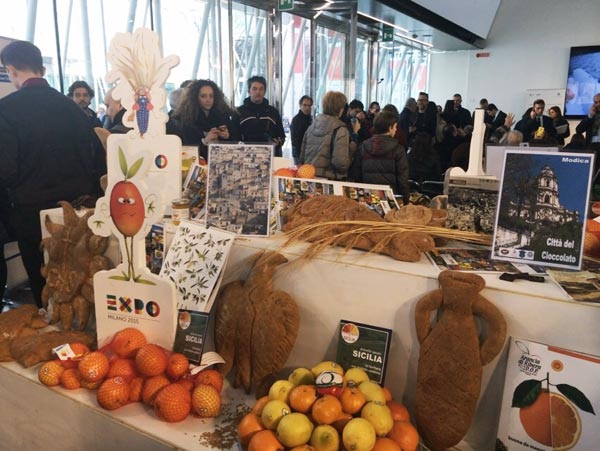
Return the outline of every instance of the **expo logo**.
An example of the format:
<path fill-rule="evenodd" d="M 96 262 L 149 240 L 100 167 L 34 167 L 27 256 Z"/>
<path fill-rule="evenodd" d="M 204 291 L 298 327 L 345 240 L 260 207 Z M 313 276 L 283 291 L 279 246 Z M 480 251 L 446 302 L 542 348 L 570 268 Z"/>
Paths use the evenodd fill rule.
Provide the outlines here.
<path fill-rule="evenodd" d="M 140 299 L 132 299 L 128 297 L 116 296 L 110 294 L 106 296 L 107 310 L 116 311 L 123 313 L 132 313 L 136 315 L 143 315 L 145 311 L 151 318 L 156 318 L 160 313 L 160 307 L 155 301 L 149 301 L 145 302 Z"/>

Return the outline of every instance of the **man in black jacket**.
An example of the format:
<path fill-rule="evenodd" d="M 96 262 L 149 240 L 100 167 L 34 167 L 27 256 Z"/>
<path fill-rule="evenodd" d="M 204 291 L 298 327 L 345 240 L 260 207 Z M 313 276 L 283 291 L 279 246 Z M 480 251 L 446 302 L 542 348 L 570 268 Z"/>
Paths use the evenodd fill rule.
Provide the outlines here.
<path fill-rule="evenodd" d="M 529 114 L 525 114 L 519 122 L 515 125 L 515 129 L 523 133 L 523 141 L 528 142 L 534 140 L 537 134 L 539 140 L 541 135 L 545 136 L 549 139 L 555 140 L 557 132 L 550 117 L 543 114 L 545 107 L 545 101 L 542 99 L 538 99 L 534 101 L 533 106 Z"/>
<path fill-rule="evenodd" d="M 450 111 L 445 111 L 444 118 L 447 123 L 454 124 L 457 129 L 463 129 L 468 125 L 472 125 L 471 114 L 468 110 L 462 107 L 462 99 L 461 95 L 457 93 L 453 97 L 453 107 Z"/>
<path fill-rule="evenodd" d="M 265 97 L 267 83 L 264 77 L 258 76 L 254 76 L 247 80 L 249 98 L 245 99 L 243 104 L 237 108 L 240 118 L 240 127 L 241 137 L 244 142 L 267 143 L 272 143 L 276 145 L 275 150 L 275 156 L 282 156 L 282 146 L 285 141 L 285 133 L 282 122 L 281 116 L 277 109 L 270 105 L 268 101 Z"/>
<path fill-rule="evenodd" d="M 588 146 L 593 143 L 600 142 L 600 92 L 594 96 L 592 105 L 587 116 L 577 125 L 576 132 L 581 134 L 585 133 L 586 137 L 586 143 Z"/>
<path fill-rule="evenodd" d="M 312 122 L 311 111 L 312 113 L 313 100 L 310 96 L 305 95 L 300 98 L 299 105 L 299 110 L 296 116 L 292 120 L 290 128 L 292 145 L 292 155 L 294 160 L 294 164 L 297 164 L 300 155 L 303 137 L 306 131 Z"/>
<path fill-rule="evenodd" d="M 44 283 L 40 273 L 43 257 L 39 247 L 41 239 L 40 210 L 56 207 L 59 200 L 71 201 L 83 195 L 99 196 L 100 192 L 99 178 L 105 171 L 105 157 L 98 154 L 101 146 L 87 118 L 72 100 L 50 87 L 43 77 L 45 71 L 40 50 L 31 43 L 24 41 L 13 41 L 0 52 L 0 59 L 17 91 L 0 100 L 0 189 L 8 195 L 9 206 L 2 221 L 7 221 L 16 237 L 35 301 L 41 307 L 41 293 Z"/>
<path fill-rule="evenodd" d="M 95 95 L 94 90 L 84 81 L 79 80 L 70 85 L 67 96 L 71 98 L 74 102 L 78 104 L 82 110 L 86 115 L 91 123 L 92 127 L 102 127 L 102 124 L 95 111 L 88 107 Z"/>

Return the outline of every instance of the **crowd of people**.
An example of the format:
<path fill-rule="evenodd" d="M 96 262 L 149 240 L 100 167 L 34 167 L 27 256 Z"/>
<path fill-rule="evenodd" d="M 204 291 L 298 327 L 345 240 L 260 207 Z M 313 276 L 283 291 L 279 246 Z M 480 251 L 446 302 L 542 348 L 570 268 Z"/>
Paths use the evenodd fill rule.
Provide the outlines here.
<path fill-rule="evenodd" d="M 102 127 L 110 133 L 127 133 L 130 129 L 122 123 L 126 110 L 110 89 L 104 96 L 105 109 L 97 113 L 89 108 L 95 92 L 85 81 L 77 81 L 70 86 L 66 96 L 51 88 L 44 78 L 45 71 L 40 50 L 28 41 L 14 41 L 1 50 L 0 60 L 17 91 L 0 100 L 0 153 L 3 163 L 0 168 L 0 245 L 10 241 L 18 242 L 35 301 L 41 308 L 41 294 L 44 281 L 40 274 L 43 258 L 39 248 L 41 237 L 39 215 L 41 210 L 55 207 L 59 200 L 75 201 L 83 196 L 94 199 L 101 195 L 99 177 L 107 171 L 104 149 L 93 128 Z M 331 179 L 390 185 L 406 204 L 409 200 L 409 182 L 440 181 L 449 167 L 458 166 L 467 169 L 474 116 L 462 104 L 462 96 L 457 93 L 442 106 L 434 103 L 424 91 L 407 100 L 402 110 L 391 104 L 381 107 L 378 102 L 371 102 L 366 111 L 362 102 L 356 98 L 349 102 L 344 92 L 330 91 L 323 96 L 320 115 L 312 117 L 313 99 L 307 95 L 302 96 L 290 127 L 292 155 L 295 164 L 309 163 L 315 166 L 317 176 Z M 169 94 L 171 109 L 166 131 L 180 137 L 183 145 L 198 147 L 200 157 L 208 158 L 208 144 L 216 142 L 270 143 L 274 145 L 276 156 L 281 156 L 286 137 L 280 112 L 266 99 L 267 83 L 263 76 L 253 76 L 247 80 L 248 97 L 236 109 L 232 108 L 218 85 L 210 80 L 189 80 Z M 484 110 L 485 138 L 487 142 L 515 146 L 524 142 L 532 146 L 563 146 L 570 133 L 570 128 L 559 107 L 552 106 L 546 116 L 544 100 L 539 99 L 516 121 L 514 114 L 504 113 L 493 103 L 481 98 L 479 107 Z M 577 151 L 596 150 L 600 143 L 600 92 L 585 118 L 578 125 L 570 142 L 564 149 Z M 5 260 L 0 257 L 0 300 L 5 287 L 7 272 Z"/>

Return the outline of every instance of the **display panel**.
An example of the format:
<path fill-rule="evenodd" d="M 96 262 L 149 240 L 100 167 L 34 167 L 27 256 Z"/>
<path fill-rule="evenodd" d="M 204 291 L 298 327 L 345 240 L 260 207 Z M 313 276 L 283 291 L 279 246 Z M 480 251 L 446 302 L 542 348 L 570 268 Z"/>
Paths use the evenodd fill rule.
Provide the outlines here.
<path fill-rule="evenodd" d="M 565 116 L 571 118 L 580 118 L 588 114 L 593 102 L 593 97 L 600 92 L 600 45 L 596 46 L 571 47 L 565 102 Z"/>

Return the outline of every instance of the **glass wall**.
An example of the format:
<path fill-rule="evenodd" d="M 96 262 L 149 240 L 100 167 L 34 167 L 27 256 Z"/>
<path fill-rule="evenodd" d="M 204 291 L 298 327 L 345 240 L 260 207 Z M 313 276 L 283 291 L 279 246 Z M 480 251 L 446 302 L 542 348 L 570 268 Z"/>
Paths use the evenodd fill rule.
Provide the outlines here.
<path fill-rule="evenodd" d="M 381 104 L 392 103 L 401 111 L 408 97 L 417 97 L 418 92 L 427 90 L 429 57 L 429 51 L 413 47 L 395 41 L 391 42 L 379 43 L 378 60 L 373 78 L 376 82 L 376 98 Z"/>
<path fill-rule="evenodd" d="M 282 116 L 289 119 L 296 114 L 298 100 L 303 95 L 312 93 L 315 101 L 314 114 L 319 113 L 321 100 L 327 90 L 338 90 L 346 93 L 349 99 L 356 97 L 366 103 L 376 99 L 382 104 L 393 102 L 400 108 L 408 96 L 415 96 L 418 91 L 427 89 L 429 57 L 428 50 L 408 46 L 401 42 L 377 43 L 362 35 L 356 41 L 356 68 L 354 80 L 348 80 L 346 60 L 349 44 L 346 22 L 333 28 L 303 16 L 281 13 L 281 34 L 274 27 L 278 13 L 271 9 L 262 9 L 232 0 L 55 0 L 33 0 L 13 2 L 2 0 L 5 6 L 0 17 L 0 35 L 10 38 L 32 40 L 42 51 L 50 84 L 65 93 L 74 80 L 85 80 L 97 91 L 91 107 L 96 109 L 108 87 L 103 79 L 110 68 L 106 56 L 112 39 L 118 32 L 131 32 L 140 27 L 152 28 L 160 35 L 164 56 L 174 54 L 180 57 L 180 64 L 172 70 L 166 89 L 178 87 L 185 79 L 210 78 L 219 84 L 233 105 L 240 105 L 247 95 L 246 79 L 253 75 L 264 75 L 269 82 L 267 96 L 272 104 L 281 104 Z M 281 93 L 276 89 L 272 79 L 280 72 L 272 66 L 280 60 L 274 57 L 273 43 L 281 38 Z M 353 81 L 355 92 L 346 92 Z M 56 6 L 57 28 L 54 21 L 54 2 Z M 317 75 L 311 80 L 311 69 Z"/>

